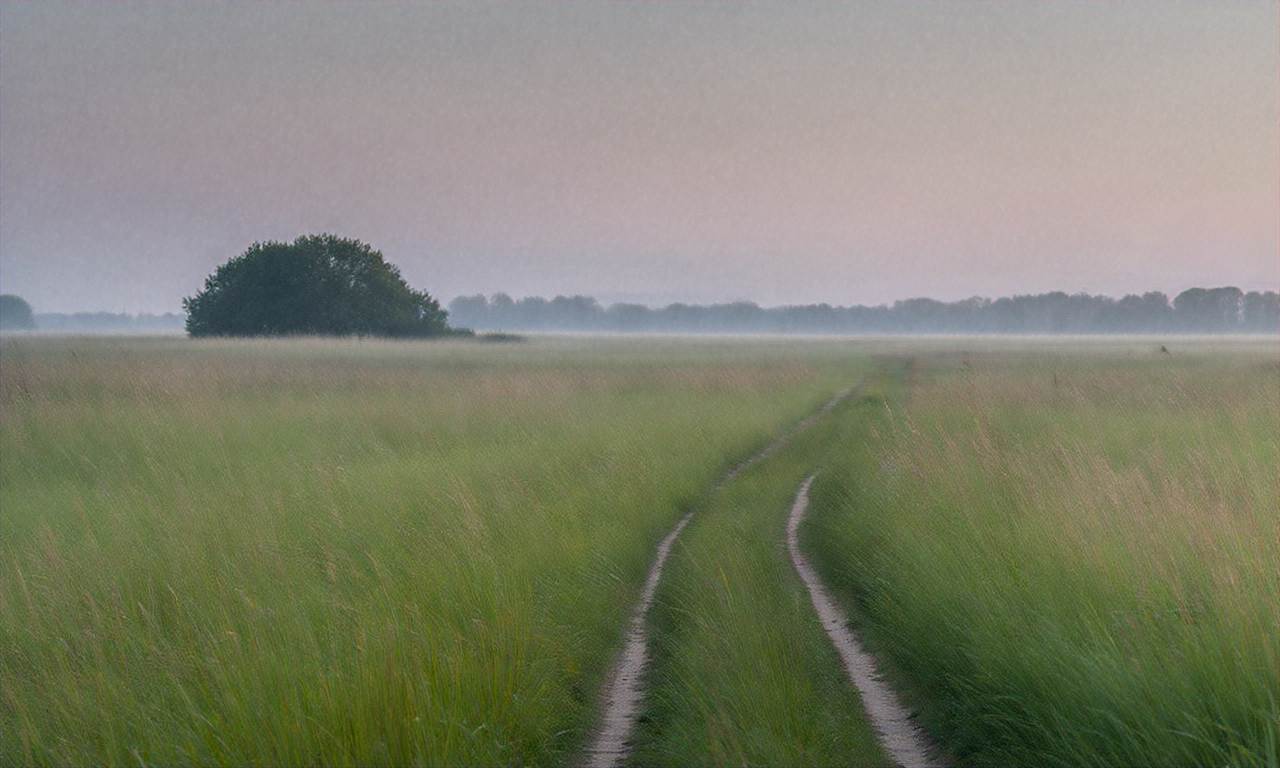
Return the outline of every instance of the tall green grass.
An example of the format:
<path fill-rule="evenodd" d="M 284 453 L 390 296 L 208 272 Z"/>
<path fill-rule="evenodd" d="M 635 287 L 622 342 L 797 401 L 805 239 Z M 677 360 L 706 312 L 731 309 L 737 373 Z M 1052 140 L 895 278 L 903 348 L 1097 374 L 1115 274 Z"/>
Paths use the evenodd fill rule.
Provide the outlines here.
<path fill-rule="evenodd" d="M 846 351 L 832 344 L 544 340 L 512 346 L 320 341 L 228 342 L 8 339 L 0 350 L 0 764 L 541 764 L 564 761 L 579 748 L 603 678 L 658 539 L 723 470 L 845 384 Z"/>
<path fill-rule="evenodd" d="M 1280 367 L 1272 345 L 1250 351 L 1093 354 L 1064 348 L 1040 353 L 971 353 L 920 357 L 885 389 L 868 442 L 848 445 L 837 467 L 818 479 L 806 542 L 826 578 L 848 599 L 865 632 L 921 706 L 924 722 L 964 764 L 1071 766 L 1280 765 Z"/>
<path fill-rule="evenodd" d="M 636 765 L 800 766 L 805 765 L 879 766 L 889 764 L 864 718 L 863 710 L 790 562 L 785 543 L 786 520 L 800 481 L 822 467 L 833 446 L 857 439 L 861 424 L 842 405 L 767 459 L 723 486 L 699 509 L 675 547 L 655 603 L 652 665 L 648 711 L 639 731 Z"/>

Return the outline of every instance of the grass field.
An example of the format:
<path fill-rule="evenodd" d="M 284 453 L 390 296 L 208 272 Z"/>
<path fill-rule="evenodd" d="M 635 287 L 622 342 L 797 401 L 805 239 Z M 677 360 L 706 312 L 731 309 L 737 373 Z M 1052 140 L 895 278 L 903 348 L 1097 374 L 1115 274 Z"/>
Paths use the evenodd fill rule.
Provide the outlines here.
<path fill-rule="evenodd" d="M 583 740 L 600 683 L 658 538 L 724 469 L 843 386 L 849 357 L 829 344 L 557 341 L 503 345 L 296 341 L 195 343 L 184 340 L 99 341 L 8 339 L 0 350 L 0 681 L 0 763 L 477 764 L 564 762 Z"/>
<path fill-rule="evenodd" d="M 867 439 L 845 445 L 834 469 L 817 481 L 814 518 L 807 540 L 826 576 L 848 599 L 876 650 L 890 660 L 929 725 L 963 764 L 1093 766 L 1280 765 L 1280 361 L 1273 342 L 1220 351 L 1206 345 L 1164 356 L 1145 348 L 1013 350 L 925 355 L 881 380 L 879 406 L 865 413 Z"/>
<path fill-rule="evenodd" d="M 73 764 L 567 764 L 578 758 L 657 542 L 689 508 L 696 513 L 673 549 L 652 616 L 653 657 L 633 762 L 644 765 L 883 765 L 885 759 L 790 564 L 784 542 L 786 514 L 801 479 L 819 472 L 801 543 L 933 735 L 960 765 L 1280 765 L 1280 352 L 1273 341 L 1155 343 L 1127 340 L 536 339 L 527 343 L 3 338 L 0 357 L 0 764 Z M 854 382 L 862 392 L 733 481 L 716 486 L 724 472 Z"/>
<path fill-rule="evenodd" d="M 793 571 L 784 543 L 785 519 L 801 480 L 823 466 L 832 446 L 846 442 L 859 423 L 847 416 L 847 402 L 790 441 L 783 449 L 718 490 L 693 519 L 676 550 L 658 597 L 651 709 L 641 731 L 636 765 L 880 766 L 889 764 L 864 718 L 858 697 L 842 674 L 836 652 L 821 629 L 803 587 Z"/>

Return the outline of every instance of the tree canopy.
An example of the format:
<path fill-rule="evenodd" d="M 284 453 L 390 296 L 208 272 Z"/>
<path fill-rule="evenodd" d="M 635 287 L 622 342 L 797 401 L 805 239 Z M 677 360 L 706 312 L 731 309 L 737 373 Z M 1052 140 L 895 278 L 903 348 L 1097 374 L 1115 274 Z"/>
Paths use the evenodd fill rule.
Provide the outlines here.
<path fill-rule="evenodd" d="M 0 294 L 0 329 L 7 330 L 30 330 L 35 328 L 34 317 L 30 305 L 19 296 L 11 294 Z"/>
<path fill-rule="evenodd" d="M 186 329 L 191 336 L 348 335 L 423 337 L 448 333 L 447 314 L 429 294 L 412 289 L 380 252 L 360 241 L 326 234 L 297 237 L 292 243 L 256 242 L 243 253 L 222 264 L 206 280 L 202 290 L 182 302 L 187 314 Z"/>

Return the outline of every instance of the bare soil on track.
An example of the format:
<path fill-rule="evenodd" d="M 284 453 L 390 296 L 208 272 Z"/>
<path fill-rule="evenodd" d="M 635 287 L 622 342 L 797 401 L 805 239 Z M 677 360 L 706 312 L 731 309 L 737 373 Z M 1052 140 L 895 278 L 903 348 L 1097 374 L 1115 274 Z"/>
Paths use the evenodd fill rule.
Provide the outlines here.
<path fill-rule="evenodd" d="M 628 623 L 624 648 L 606 679 L 597 729 L 590 740 L 582 763 L 589 768 L 611 768 L 622 764 L 630 751 L 630 740 L 640 713 L 644 693 L 643 677 L 648 661 L 648 640 L 647 621 L 665 565 L 675 542 L 693 516 L 692 510 L 685 514 L 659 543 L 642 592 Z M 749 458 L 730 469 L 714 487 L 718 489 L 784 447 L 791 439 L 811 426 L 854 392 L 853 386 L 839 392 L 819 408 Z"/>
<path fill-rule="evenodd" d="M 814 607 L 827 634 L 836 648 L 850 681 L 858 691 L 868 717 L 885 751 L 896 764 L 905 768 L 941 768 L 945 763 L 937 757 L 938 752 L 914 722 L 911 715 L 879 673 L 874 657 L 865 650 L 850 627 L 846 614 L 835 602 L 799 548 L 798 531 L 808 509 L 809 491 L 815 476 L 810 476 L 800 486 L 789 516 L 786 534 L 787 545 L 793 565 L 809 593 Z"/>

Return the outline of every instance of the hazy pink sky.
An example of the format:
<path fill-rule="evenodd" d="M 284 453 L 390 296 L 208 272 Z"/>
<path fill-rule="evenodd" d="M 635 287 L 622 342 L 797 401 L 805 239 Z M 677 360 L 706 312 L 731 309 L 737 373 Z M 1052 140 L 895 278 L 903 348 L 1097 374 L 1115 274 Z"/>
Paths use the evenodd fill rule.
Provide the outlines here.
<path fill-rule="evenodd" d="M 876 303 L 917 295 L 951 298 L 1059 289 L 1109 293 L 1231 284 L 1247 289 L 1280 285 L 1280 5 L 1273 2 L 1001 2 L 766 4 L 708 3 L 311 4 L 49 3 L 0 5 L 0 290 L 22 294 L 39 310 L 175 311 L 214 266 L 255 241 L 328 230 L 365 239 L 402 267 L 408 281 L 446 300 L 462 293 L 588 293 L 610 300 Z"/>

